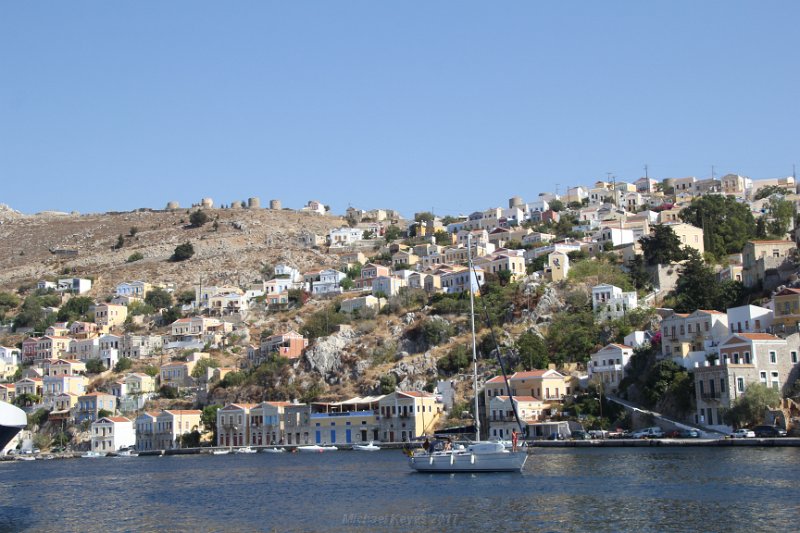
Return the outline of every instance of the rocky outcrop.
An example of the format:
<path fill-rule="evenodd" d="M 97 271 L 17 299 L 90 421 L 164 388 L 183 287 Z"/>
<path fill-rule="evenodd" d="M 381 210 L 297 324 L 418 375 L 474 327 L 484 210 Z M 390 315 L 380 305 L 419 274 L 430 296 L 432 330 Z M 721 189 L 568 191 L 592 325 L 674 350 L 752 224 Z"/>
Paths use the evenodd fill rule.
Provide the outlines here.
<path fill-rule="evenodd" d="M 348 328 L 331 335 L 318 339 L 314 345 L 305 351 L 303 358 L 306 369 L 310 372 L 315 372 L 321 375 L 328 384 L 337 383 L 343 368 L 342 355 L 351 345 L 357 336 L 356 332 Z"/>
<path fill-rule="evenodd" d="M 436 360 L 429 351 L 422 355 L 411 360 L 401 360 L 386 374 L 392 374 L 396 377 L 398 388 L 403 391 L 416 390 L 422 390 L 429 381 L 437 376 Z"/>

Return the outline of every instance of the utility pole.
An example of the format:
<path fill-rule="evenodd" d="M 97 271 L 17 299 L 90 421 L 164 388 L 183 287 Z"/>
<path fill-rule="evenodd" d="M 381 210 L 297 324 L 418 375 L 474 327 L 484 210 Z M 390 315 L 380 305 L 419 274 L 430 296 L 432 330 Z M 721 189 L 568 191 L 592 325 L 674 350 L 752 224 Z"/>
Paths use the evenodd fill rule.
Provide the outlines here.
<path fill-rule="evenodd" d="M 715 178 L 715 168 L 713 164 L 711 167 L 711 177 L 713 181 Z"/>

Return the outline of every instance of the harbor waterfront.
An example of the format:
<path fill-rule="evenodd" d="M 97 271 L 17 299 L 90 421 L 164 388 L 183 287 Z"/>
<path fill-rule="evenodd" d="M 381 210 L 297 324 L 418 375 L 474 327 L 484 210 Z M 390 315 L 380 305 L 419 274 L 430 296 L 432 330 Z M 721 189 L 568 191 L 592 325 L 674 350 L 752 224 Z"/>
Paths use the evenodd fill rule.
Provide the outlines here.
<path fill-rule="evenodd" d="M 537 448 L 521 473 L 436 475 L 409 472 L 404 455 L 395 450 L 372 453 L 191 455 L 63 461 L 1 462 L 0 531 L 146 531 L 150 530 L 197 531 L 460 531 L 479 526 L 484 531 L 699 531 L 792 530 L 800 517 L 796 502 L 800 499 L 800 451 L 795 447 L 679 447 L 653 446 L 645 448 Z"/>

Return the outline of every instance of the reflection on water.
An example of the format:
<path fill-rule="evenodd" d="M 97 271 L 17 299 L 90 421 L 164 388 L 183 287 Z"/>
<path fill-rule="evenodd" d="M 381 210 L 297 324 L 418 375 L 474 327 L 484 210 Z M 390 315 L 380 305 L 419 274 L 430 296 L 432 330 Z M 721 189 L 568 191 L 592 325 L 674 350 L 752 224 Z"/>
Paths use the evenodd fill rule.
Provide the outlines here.
<path fill-rule="evenodd" d="M 800 448 L 582 448 L 536 450 L 522 474 L 466 474 L 444 475 L 412 473 L 400 452 L 315 454 L 196 456 L 0 463 L 0 531 L 131 531 L 165 529 L 173 531 L 463 531 L 470 527 L 486 531 L 698 531 L 795 530 L 800 516 L 797 503 L 800 499 Z"/>

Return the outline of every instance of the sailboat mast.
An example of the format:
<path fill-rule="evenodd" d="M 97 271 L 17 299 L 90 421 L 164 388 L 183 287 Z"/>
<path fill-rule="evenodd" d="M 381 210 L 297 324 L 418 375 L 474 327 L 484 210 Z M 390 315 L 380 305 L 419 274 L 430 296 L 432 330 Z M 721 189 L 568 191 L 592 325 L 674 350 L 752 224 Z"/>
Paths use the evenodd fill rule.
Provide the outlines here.
<path fill-rule="evenodd" d="M 473 281 L 472 278 L 473 274 L 472 251 L 471 238 L 472 236 L 470 232 L 467 236 L 468 254 L 468 278 L 470 301 L 470 316 L 472 340 L 473 370 L 474 404 L 474 415 L 476 434 L 476 441 L 480 441 L 480 427 L 479 404 L 478 391 L 477 368 L 477 353 L 475 324 L 474 301 Z"/>

